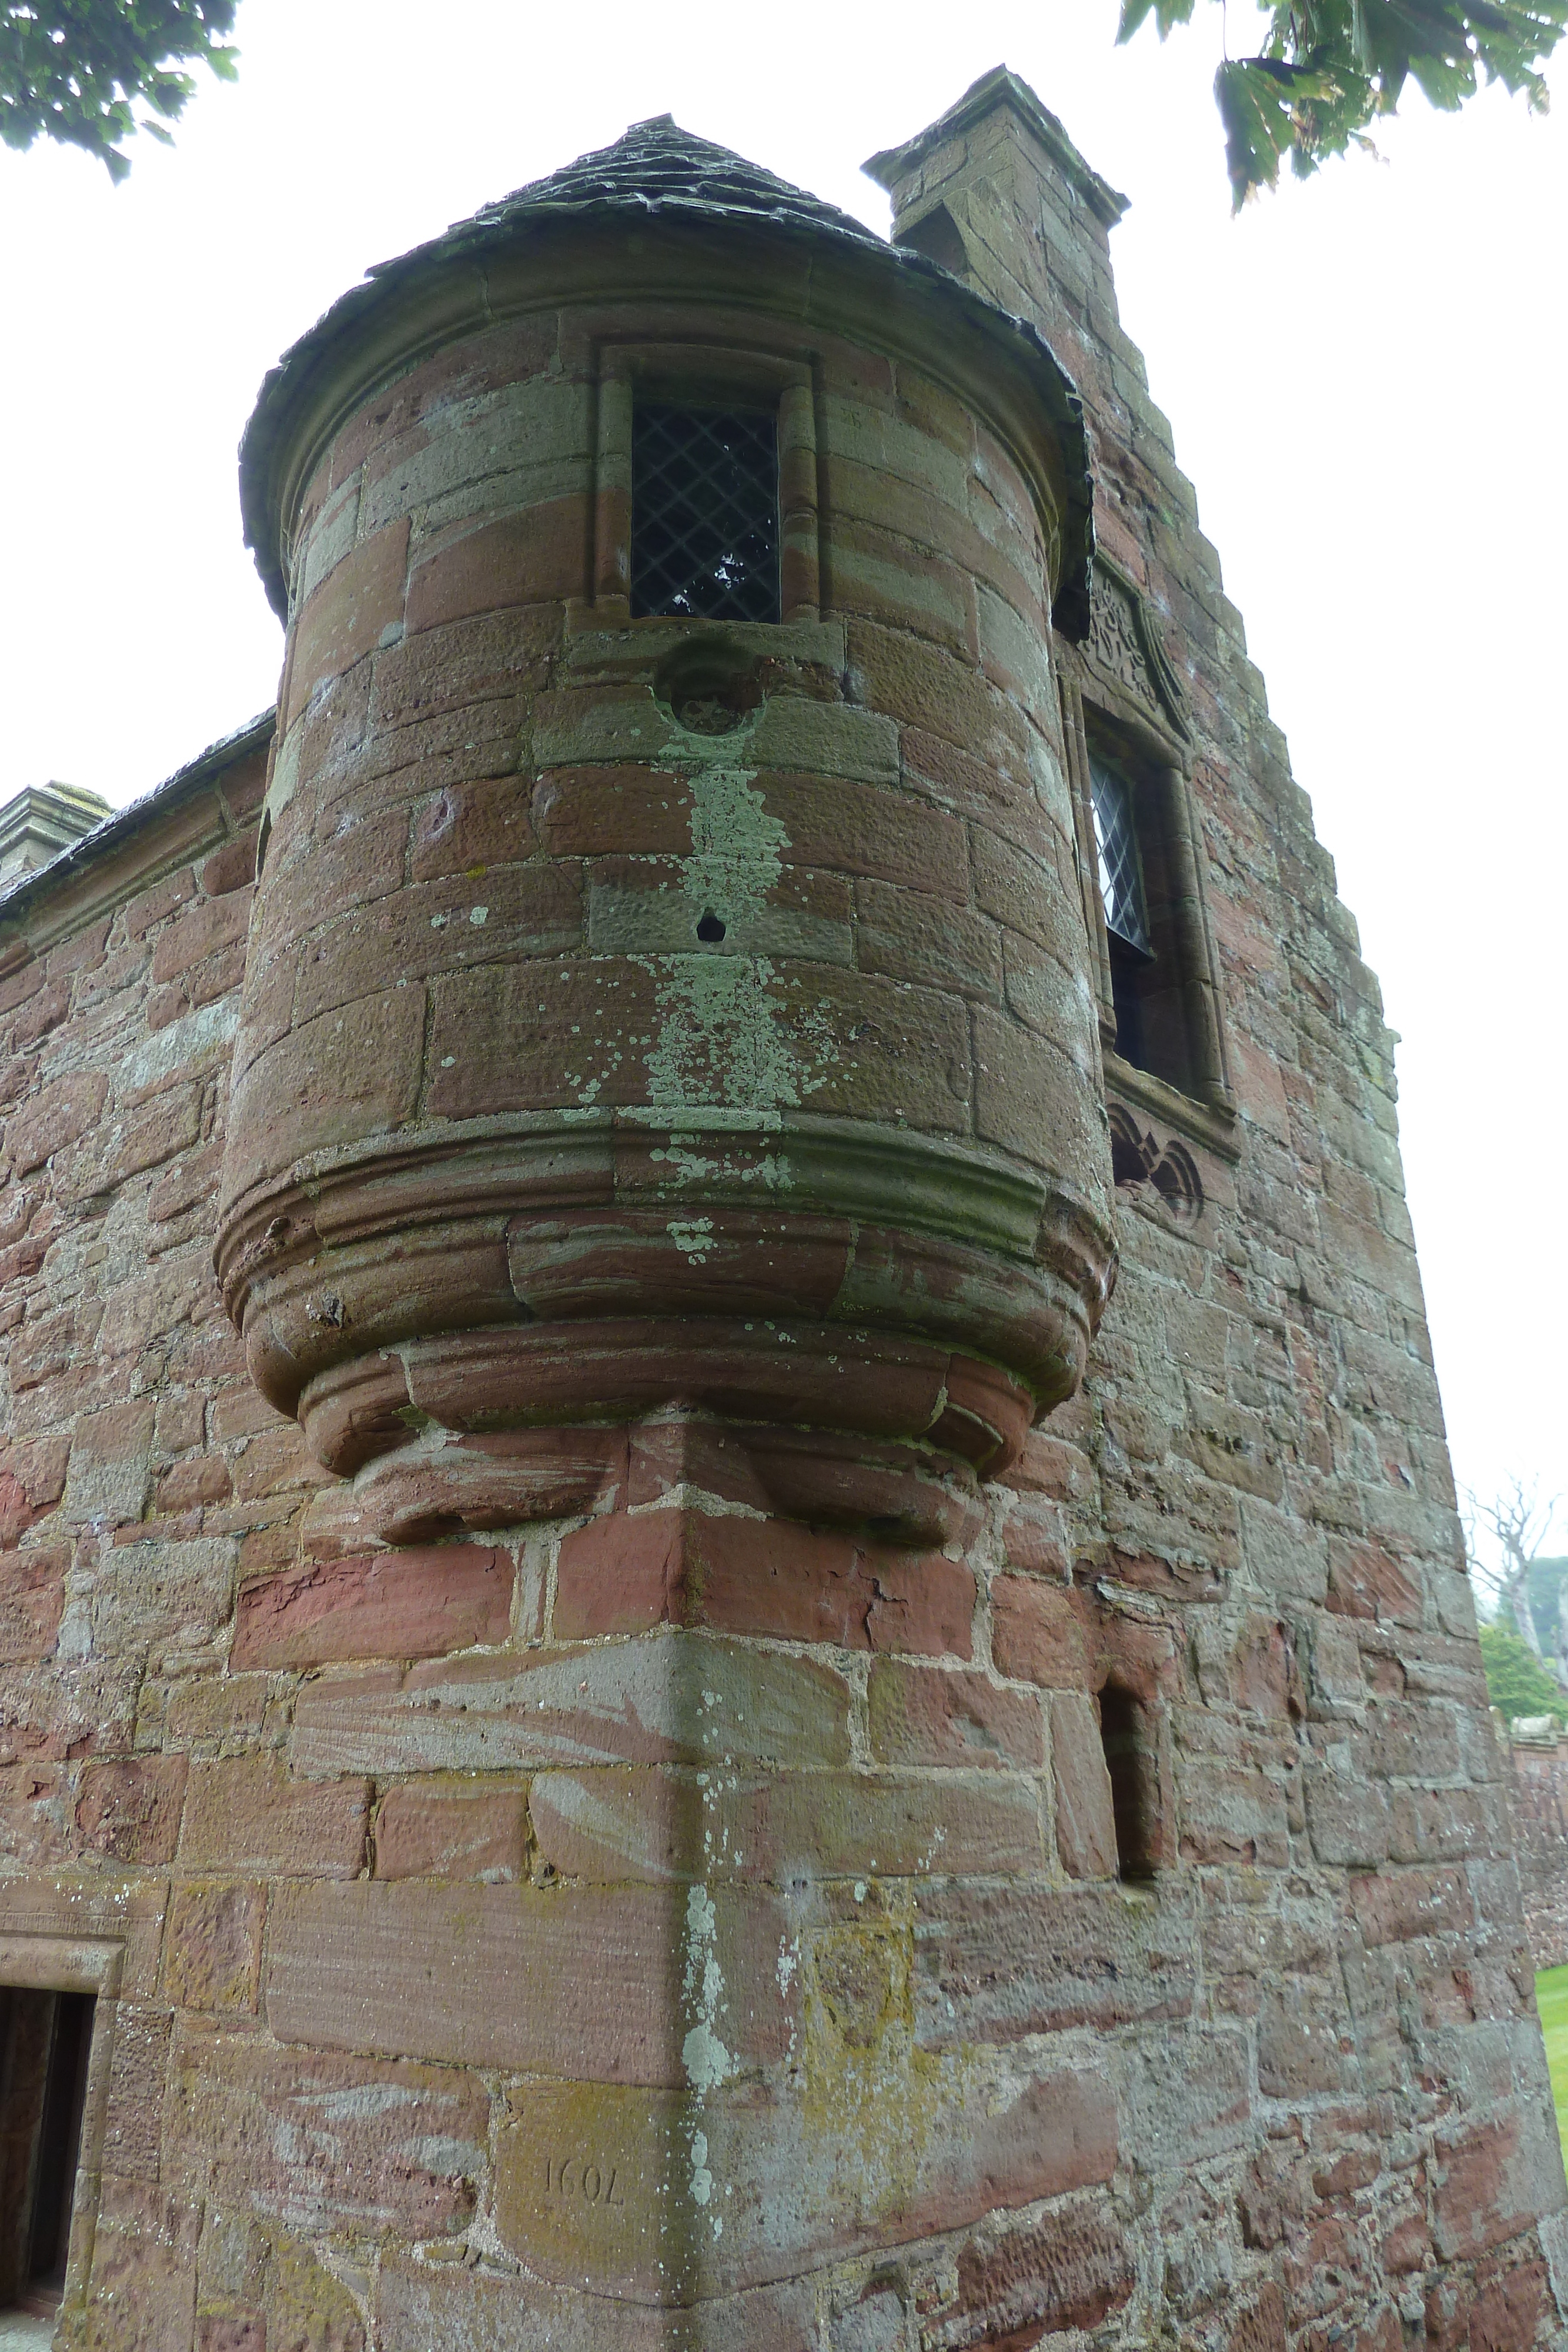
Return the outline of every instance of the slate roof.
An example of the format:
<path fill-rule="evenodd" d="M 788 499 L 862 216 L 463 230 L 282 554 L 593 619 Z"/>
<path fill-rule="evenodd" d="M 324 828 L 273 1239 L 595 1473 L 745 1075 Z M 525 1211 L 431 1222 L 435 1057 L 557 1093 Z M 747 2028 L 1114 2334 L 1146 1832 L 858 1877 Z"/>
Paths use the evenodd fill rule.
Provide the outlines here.
<path fill-rule="evenodd" d="M 488 228 L 535 215 L 625 209 L 658 214 L 710 215 L 715 210 L 819 234 L 824 231 L 885 253 L 886 244 L 852 217 L 735 152 L 684 130 L 667 113 L 632 125 L 612 145 L 586 154 L 551 175 L 515 191 L 448 231 L 460 243 L 468 230 Z"/>
<path fill-rule="evenodd" d="M 288 438 L 288 410 L 401 287 L 445 265 L 478 260 L 485 251 L 552 222 L 622 214 L 695 223 L 753 225 L 792 241 L 831 244 L 924 283 L 1013 341 L 1041 377 L 1041 390 L 1063 433 L 1070 483 L 1066 572 L 1058 598 L 1056 624 L 1076 636 L 1087 626 L 1089 568 L 1092 551 L 1092 492 L 1082 404 L 1066 372 L 1032 323 L 1011 317 L 921 253 L 888 243 L 850 215 L 733 152 L 685 131 L 668 114 L 632 125 L 619 140 L 453 224 L 442 236 L 374 268 L 287 351 L 265 380 L 241 444 L 239 474 L 246 537 L 273 606 L 282 618 L 287 609 L 273 513 L 274 464 Z"/>

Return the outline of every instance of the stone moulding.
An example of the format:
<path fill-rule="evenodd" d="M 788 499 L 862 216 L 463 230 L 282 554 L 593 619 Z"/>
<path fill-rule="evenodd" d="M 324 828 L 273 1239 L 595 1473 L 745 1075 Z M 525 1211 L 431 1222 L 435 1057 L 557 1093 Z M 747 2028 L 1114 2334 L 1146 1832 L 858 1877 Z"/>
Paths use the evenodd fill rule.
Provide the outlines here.
<path fill-rule="evenodd" d="M 517 1132 L 399 1148 L 255 1189 L 225 1217 L 217 1259 L 226 1307 L 245 1333 L 252 1377 L 278 1410 L 298 1415 L 318 1459 L 341 1475 L 409 1446 L 413 1430 L 444 1433 L 438 1450 L 456 1481 L 451 1523 L 497 1526 L 578 1507 L 599 1487 L 596 1440 L 559 1432 L 679 1404 L 740 1422 L 839 1430 L 873 1444 L 923 1448 L 922 1485 L 902 1507 L 889 1505 L 886 1452 L 865 1463 L 865 1517 L 918 1528 L 932 1523 L 925 1489 L 934 1466 L 993 1471 L 1015 1457 L 1031 1423 L 1073 1388 L 1114 1279 L 1115 1241 L 1095 1211 L 1040 1177 L 909 1134 L 822 1118 L 758 1130 L 701 1127 L 699 1114 L 679 1129 L 535 1120 Z M 401 1540 L 423 1539 L 440 1507 L 406 1505 L 387 1463 L 375 1482 Z M 509 1430 L 532 1435 L 481 1455 L 505 1496 L 466 1500 L 481 1463 L 456 1463 L 462 1442 Z M 806 1506 L 808 1481 L 774 1465 L 770 1484 Z M 843 1512 L 849 1469 L 838 1446 L 831 1476 Z M 417 1485 L 426 1494 L 435 1467 L 422 1456 Z M 401 1278 L 388 1290 L 389 1249 Z"/>

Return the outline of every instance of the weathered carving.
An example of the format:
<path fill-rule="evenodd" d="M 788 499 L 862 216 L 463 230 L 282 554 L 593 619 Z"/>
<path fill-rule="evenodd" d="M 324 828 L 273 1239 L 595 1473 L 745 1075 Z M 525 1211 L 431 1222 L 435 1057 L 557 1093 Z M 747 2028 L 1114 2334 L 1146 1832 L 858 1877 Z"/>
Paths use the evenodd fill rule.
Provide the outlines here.
<path fill-rule="evenodd" d="M 1162 1144 L 1153 1132 L 1141 1132 L 1130 1113 L 1119 1103 L 1109 1108 L 1114 1181 L 1119 1188 L 1150 1183 L 1179 1223 L 1195 1223 L 1204 1207 L 1204 1192 L 1198 1169 L 1186 1147 L 1175 1138 Z"/>
<path fill-rule="evenodd" d="M 1185 735 L 1186 725 L 1181 685 L 1165 654 L 1141 593 L 1099 558 L 1092 583 L 1090 628 L 1082 651 L 1104 677 L 1141 700 L 1158 718 Z"/>

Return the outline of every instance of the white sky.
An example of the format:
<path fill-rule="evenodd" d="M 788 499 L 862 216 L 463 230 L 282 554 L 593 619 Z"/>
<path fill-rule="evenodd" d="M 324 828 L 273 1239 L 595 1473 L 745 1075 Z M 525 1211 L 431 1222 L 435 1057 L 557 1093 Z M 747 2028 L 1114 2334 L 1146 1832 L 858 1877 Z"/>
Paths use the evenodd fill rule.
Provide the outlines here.
<path fill-rule="evenodd" d="M 1231 220 L 1210 85 L 1222 21 L 1114 48 L 1115 0 L 988 0 L 965 9 L 797 0 L 783 11 L 667 0 L 566 9 L 505 0 L 242 0 L 239 83 L 205 82 L 168 152 L 142 139 L 125 186 L 75 153 L 0 152 L 0 415 L 9 556 L 0 578 L 0 797 L 54 776 L 129 800 L 273 699 L 281 639 L 241 544 L 233 451 L 266 367 L 366 267 L 663 110 L 886 229 L 887 204 L 857 163 L 930 121 L 978 74 L 1003 59 L 1032 83 L 1098 169 L 1134 201 L 1113 243 L 1124 321 L 1142 347 L 1225 573 L 1398 1032 L 1405 1158 L 1458 1479 L 1489 1493 L 1511 1471 L 1568 1491 L 1562 1355 L 1568 1301 L 1555 1184 L 1568 1144 L 1563 1079 L 1563 686 L 1568 110 L 1543 121 L 1495 91 L 1457 122 L 1416 110 L 1381 141 L 1386 161 L 1345 163 Z M 1237 0 L 1232 46 L 1242 48 L 1250 12 Z"/>

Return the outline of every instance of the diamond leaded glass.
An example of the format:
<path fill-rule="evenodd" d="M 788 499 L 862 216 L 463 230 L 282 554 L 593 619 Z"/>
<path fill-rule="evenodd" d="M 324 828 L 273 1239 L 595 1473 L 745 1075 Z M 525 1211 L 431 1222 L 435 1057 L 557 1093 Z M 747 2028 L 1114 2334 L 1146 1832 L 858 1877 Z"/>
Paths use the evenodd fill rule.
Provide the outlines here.
<path fill-rule="evenodd" d="M 1093 818 L 1098 850 L 1099 879 L 1107 926 L 1113 933 L 1146 955 L 1150 950 L 1129 782 L 1122 773 L 1092 751 L 1090 759 Z"/>
<path fill-rule="evenodd" d="M 708 409 L 640 403 L 634 408 L 632 458 L 633 496 L 632 609 L 634 615 L 662 614 L 759 622 L 780 619 L 777 432 L 774 415 L 766 412 Z"/>

